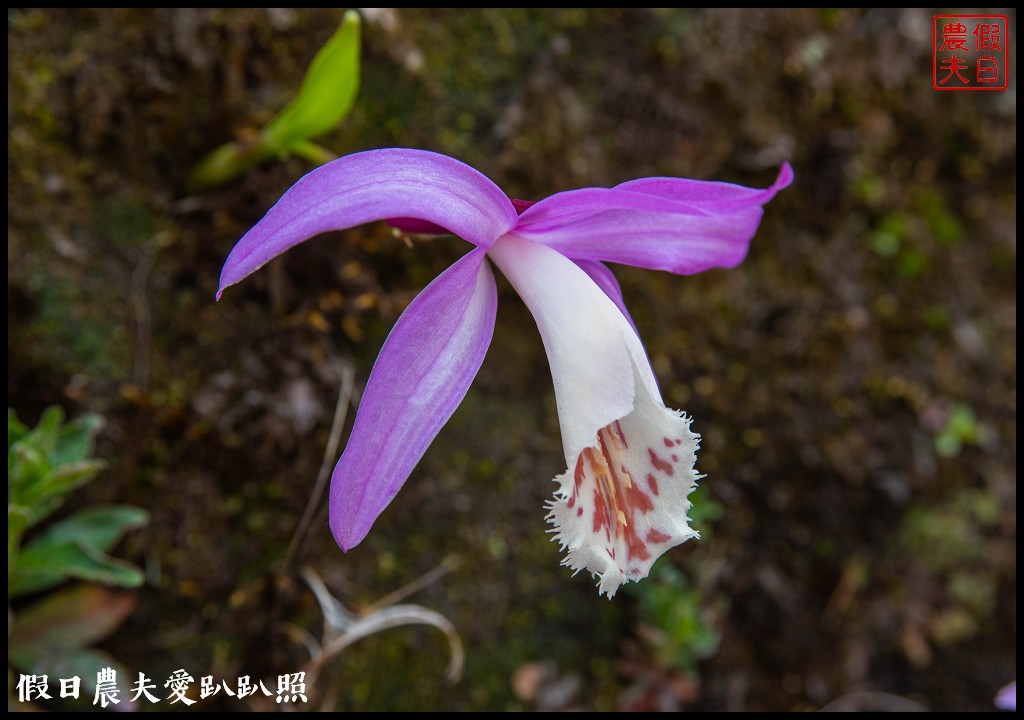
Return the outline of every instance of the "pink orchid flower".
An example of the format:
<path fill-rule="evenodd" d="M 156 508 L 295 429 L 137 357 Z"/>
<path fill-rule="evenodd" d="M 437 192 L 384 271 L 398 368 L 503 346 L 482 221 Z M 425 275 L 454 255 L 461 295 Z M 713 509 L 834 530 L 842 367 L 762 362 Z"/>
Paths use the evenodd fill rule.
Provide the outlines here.
<path fill-rule="evenodd" d="M 408 230 L 452 233 L 477 246 L 430 283 L 405 310 L 388 337 L 370 375 L 347 446 L 334 471 L 330 496 L 330 524 L 337 542 L 345 551 L 360 543 L 464 397 L 489 347 L 495 323 L 497 292 L 489 260 L 500 269 L 530 309 L 538 325 L 551 368 L 567 470 L 559 476 L 548 519 L 566 554 L 563 564 L 598 576 L 600 592 L 612 597 L 622 582 L 644 578 L 660 554 L 698 534 L 688 525 L 689 495 L 696 485 L 695 456 L 699 440 L 685 414 L 665 407 L 644 348 L 623 303 L 621 291 L 605 261 L 690 275 L 714 267 L 733 267 L 743 260 L 763 214 L 762 206 L 793 180 L 790 166 L 784 165 L 775 183 L 764 191 L 730 184 L 660 177 L 635 180 L 610 188 L 588 188 L 559 193 L 535 203 L 512 201 L 484 175 L 453 158 L 421 150 L 382 149 L 345 156 L 315 170 L 298 181 L 228 255 L 220 280 L 219 294 L 288 249 L 316 235 L 383 219 Z"/>

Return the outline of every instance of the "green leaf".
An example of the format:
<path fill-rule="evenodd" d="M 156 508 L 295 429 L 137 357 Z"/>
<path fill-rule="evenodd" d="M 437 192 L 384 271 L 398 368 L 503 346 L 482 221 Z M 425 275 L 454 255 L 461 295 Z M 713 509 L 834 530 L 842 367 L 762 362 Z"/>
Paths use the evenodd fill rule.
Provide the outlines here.
<path fill-rule="evenodd" d="M 62 467 L 33 483 L 31 487 L 27 488 L 19 499 L 19 503 L 29 506 L 31 510 L 29 525 L 33 526 L 54 512 L 62 503 L 65 495 L 89 481 L 106 465 L 103 460 L 82 460 Z"/>
<path fill-rule="evenodd" d="M 41 449 L 49 456 L 56 443 L 57 437 L 61 425 L 65 417 L 63 409 L 58 406 L 51 406 L 44 411 L 36 428 L 32 429 L 26 439 L 32 445 Z"/>
<path fill-rule="evenodd" d="M 39 510 L 30 514 L 35 522 L 49 514 L 57 506 L 64 495 L 93 477 L 103 465 L 101 461 L 87 460 L 93 454 L 93 440 L 103 421 L 96 415 L 88 415 L 62 426 L 63 412 L 59 407 L 51 407 L 45 411 L 37 427 L 25 433 L 9 444 L 8 467 L 9 502 Z M 9 413 L 9 441 L 12 435 L 11 413 Z M 14 419 L 14 436 L 19 436 L 18 424 Z"/>
<path fill-rule="evenodd" d="M 360 19 L 356 11 L 347 11 L 338 29 L 313 59 L 296 96 L 262 130 L 255 138 L 229 142 L 204 157 L 191 171 L 188 182 L 196 190 L 222 185 L 273 156 L 297 155 L 319 165 L 335 159 L 335 155 L 315 145 L 311 141 L 338 125 L 350 111 L 358 91 L 359 78 Z"/>
<path fill-rule="evenodd" d="M 9 589 L 11 576 L 17 563 L 22 535 L 28 527 L 30 509 L 22 506 L 9 504 L 8 509 L 8 557 Z"/>
<path fill-rule="evenodd" d="M 56 496 L 62 496 L 92 479 L 99 471 L 105 467 L 105 462 L 101 460 L 83 460 L 63 465 L 54 470 L 46 479 L 37 486 L 38 492 L 43 496 L 49 497 Z"/>
<path fill-rule="evenodd" d="M 9 459 L 9 469 L 10 467 L 10 450 L 12 445 L 22 439 L 28 432 L 28 428 L 17 419 L 16 414 L 13 409 L 8 408 L 8 437 Z"/>
<path fill-rule="evenodd" d="M 13 631 L 9 638 L 9 657 L 18 668 L 32 668 L 35 663 L 48 656 L 66 653 L 68 649 L 84 647 L 107 637 L 122 624 L 135 606 L 135 593 L 117 592 L 93 585 L 82 585 L 55 593 L 19 612 L 15 618 Z"/>
<path fill-rule="evenodd" d="M 143 573 L 128 562 L 111 557 L 96 549 L 76 541 L 52 542 L 43 542 L 43 537 L 22 549 L 15 568 L 9 575 L 9 597 L 35 592 L 52 587 L 69 578 L 93 581 L 108 585 L 127 587 L 139 587 L 144 579 Z"/>
<path fill-rule="evenodd" d="M 145 526 L 149 518 L 148 513 L 141 508 L 126 506 L 100 506 L 83 510 L 49 528 L 29 546 L 44 549 L 57 545 L 71 542 L 86 546 L 100 552 L 107 552 L 125 532 Z"/>
<path fill-rule="evenodd" d="M 258 135 L 255 142 L 230 142 L 221 146 L 203 158 L 191 172 L 189 180 L 192 185 L 199 189 L 219 186 L 240 175 L 247 170 L 274 156 L 275 150 L 262 135 Z"/>
<path fill-rule="evenodd" d="M 337 159 L 337 155 L 314 143 L 310 142 L 299 142 L 291 147 L 291 151 L 296 155 L 305 159 L 318 166 Z"/>
<path fill-rule="evenodd" d="M 51 463 L 55 466 L 59 466 L 80 461 L 90 457 L 94 450 L 94 441 L 96 436 L 103 424 L 102 418 L 94 414 L 89 414 L 68 423 L 58 430 L 56 441 L 51 457 Z"/>
<path fill-rule="evenodd" d="M 292 151 L 295 145 L 316 138 L 338 125 L 351 109 L 358 90 L 359 74 L 360 19 L 356 11 L 346 11 L 339 28 L 314 58 L 297 95 L 263 130 L 270 145 L 283 153 Z"/>
<path fill-rule="evenodd" d="M 45 454 L 40 449 L 33 447 L 27 442 L 16 442 L 9 451 L 9 471 L 8 480 L 9 502 L 17 502 L 29 492 L 30 488 L 44 480 L 50 471 Z"/>

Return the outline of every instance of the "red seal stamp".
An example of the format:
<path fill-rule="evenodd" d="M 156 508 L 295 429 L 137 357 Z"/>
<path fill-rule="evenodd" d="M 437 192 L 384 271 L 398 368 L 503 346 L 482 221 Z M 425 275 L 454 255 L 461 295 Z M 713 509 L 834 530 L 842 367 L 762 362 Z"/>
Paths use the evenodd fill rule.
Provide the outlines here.
<path fill-rule="evenodd" d="M 1008 87 L 1007 16 L 999 15 L 936 15 L 933 19 L 933 87 L 937 90 L 1004 90 Z"/>

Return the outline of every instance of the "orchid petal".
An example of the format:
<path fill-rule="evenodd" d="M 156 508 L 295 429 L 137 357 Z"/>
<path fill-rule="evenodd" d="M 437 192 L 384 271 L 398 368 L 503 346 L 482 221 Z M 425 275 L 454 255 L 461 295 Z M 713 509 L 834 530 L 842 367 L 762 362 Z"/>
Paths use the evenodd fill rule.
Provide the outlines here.
<path fill-rule="evenodd" d="M 693 468 L 699 437 L 690 431 L 690 419 L 664 406 L 639 338 L 609 296 L 579 267 L 550 248 L 511 236 L 500 238 L 490 250 L 491 256 L 530 309 L 537 322 L 551 367 L 568 471 L 554 479 L 559 484 L 547 518 L 567 555 L 562 563 L 576 570 L 586 569 L 600 578 L 600 591 L 612 597 L 621 583 L 646 577 L 655 560 L 668 549 L 698 535 L 688 524 L 689 495 L 698 478 Z"/>
<path fill-rule="evenodd" d="M 393 328 L 372 370 L 345 450 L 333 473 L 330 500 L 330 525 L 338 543 L 346 551 L 361 542 L 378 516 L 398 492 L 425 451 L 463 399 L 484 358 L 493 333 L 497 299 L 494 277 L 485 258 L 485 249 L 477 247 L 441 274 L 414 299 Z"/>
<path fill-rule="evenodd" d="M 496 241 L 489 254 L 529 308 L 538 325 L 551 368 L 566 460 L 571 466 L 582 451 L 593 443 L 599 429 L 629 413 L 633 408 L 634 365 L 640 369 L 642 381 L 660 402 L 660 395 L 644 349 L 636 333 L 609 297 L 573 262 L 546 246 L 508 235 Z"/>
<path fill-rule="evenodd" d="M 592 187 L 561 192 L 537 202 L 521 213 L 519 227 L 526 227 L 543 224 L 563 225 L 570 221 L 586 217 L 607 210 L 625 210 L 652 213 L 669 213 L 699 215 L 714 214 L 695 203 L 688 203 L 675 199 L 627 189 Z"/>
<path fill-rule="evenodd" d="M 775 184 L 763 191 L 725 183 L 711 183 L 669 178 L 649 178 L 625 183 L 613 189 L 591 188 L 560 193 L 538 203 L 524 212 L 514 232 L 516 236 L 540 242 L 576 260 L 602 260 L 690 275 L 714 267 L 732 267 L 743 260 L 762 216 L 761 206 L 792 181 L 792 169 L 785 163 Z"/>
<path fill-rule="evenodd" d="M 766 189 L 750 188 L 735 184 L 666 177 L 643 178 L 622 183 L 616 189 L 632 191 L 693 204 L 717 212 L 730 212 L 747 207 L 762 206 L 771 200 L 777 193 L 791 184 L 793 180 L 792 168 L 788 162 L 783 164 L 775 182 Z"/>
<path fill-rule="evenodd" d="M 997 708 L 1001 710 L 1016 711 L 1016 682 L 1014 681 L 1000 689 L 995 698 L 994 703 Z"/>
<path fill-rule="evenodd" d="M 585 260 L 574 261 L 598 286 L 613 302 L 636 332 L 639 334 L 636 325 L 627 309 L 620 286 L 613 272 L 605 264 L 595 261 Z"/>
<path fill-rule="evenodd" d="M 638 210 L 605 210 L 561 222 L 555 219 L 520 225 L 513 231 L 516 236 L 541 243 L 575 260 L 596 260 L 669 271 L 678 274 L 692 274 L 716 267 L 733 267 L 743 260 L 762 217 L 762 209 L 755 207 L 727 215 L 713 214 L 687 214 Z"/>
<path fill-rule="evenodd" d="M 548 519 L 563 550 L 568 551 L 562 564 L 577 570 L 587 569 L 600 578 L 599 591 L 612 597 L 621 583 L 646 578 L 654 562 L 667 550 L 700 535 L 688 525 L 689 497 L 699 478 L 694 468 L 700 438 L 690 430 L 690 417 L 666 408 L 637 380 L 634 411 L 599 430 L 595 443 L 585 449 L 567 471 L 554 479 L 560 485 L 549 505 Z"/>
<path fill-rule="evenodd" d="M 382 149 L 345 156 L 312 171 L 297 182 L 238 243 L 231 252 L 222 271 L 218 295 L 288 249 L 320 233 L 345 229 L 373 221 L 391 218 L 411 218 L 442 227 L 476 245 L 485 248 L 516 223 L 517 215 L 512 203 L 495 184 L 476 170 L 452 158 L 427 151 L 403 149 Z"/>

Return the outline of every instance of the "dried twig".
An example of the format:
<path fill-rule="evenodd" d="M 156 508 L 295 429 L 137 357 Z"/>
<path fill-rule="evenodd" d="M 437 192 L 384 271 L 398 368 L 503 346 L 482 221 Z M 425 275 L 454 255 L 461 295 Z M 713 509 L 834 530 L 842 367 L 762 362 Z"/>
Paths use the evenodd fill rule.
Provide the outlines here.
<path fill-rule="evenodd" d="M 318 644 L 306 633 L 297 634 L 295 629 L 290 628 L 285 632 L 306 646 L 310 651 L 311 659 L 304 669 L 311 683 L 318 676 L 324 664 L 358 640 L 387 629 L 408 625 L 423 624 L 435 627 L 445 634 L 450 646 L 451 656 L 446 675 L 452 684 L 460 678 L 464 662 L 464 652 L 462 642 L 454 625 L 440 613 L 417 605 L 410 604 L 386 606 L 383 600 L 376 602 L 366 614 L 357 615 L 349 610 L 333 596 L 316 572 L 307 566 L 301 574 L 316 596 L 324 616 L 324 631 L 322 642 Z M 424 587 L 451 570 L 455 561 L 448 560 L 419 579 L 386 597 L 397 599 Z"/>
<path fill-rule="evenodd" d="M 348 410 L 353 398 L 355 371 L 350 361 L 342 358 L 332 352 L 329 356 L 330 362 L 340 381 L 340 389 L 329 436 L 316 482 L 312 493 L 290 542 L 282 568 L 282 573 L 286 573 L 299 547 L 305 544 L 313 518 L 321 506 L 333 462 L 337 457 L 338 449 Z"/>

